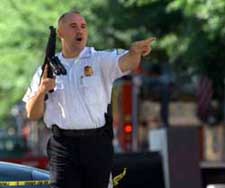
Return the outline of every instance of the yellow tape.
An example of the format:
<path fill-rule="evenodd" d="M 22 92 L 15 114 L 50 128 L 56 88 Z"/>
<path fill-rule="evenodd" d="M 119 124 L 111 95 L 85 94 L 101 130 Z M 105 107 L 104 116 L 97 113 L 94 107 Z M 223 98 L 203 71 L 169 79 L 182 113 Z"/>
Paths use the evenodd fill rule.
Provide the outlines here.
<path fill-rule="evenodd" d="M 117 186 L 118 185 L 120 180 L 123 179 L 126 174 L 126 168 L 124 168 L 123 172 L 113 178 L 113 186 Z"/>
<path fill-rule="evenodd" d="M 53 182 L 49 180 L 34 180 L 32 181 L 0 181 L 0 186 L 10 187 L 19 186 L 34 186 L 49 185 Z M 117 186 L 118 185 L 120 180 L 123 179 L 126 174 L 126 168 L 124 168 L 123 172 L 113 178 L 113 186 Z"/>
<path fill-rule="evenodd" d="M 52 182 L 49 180 L 36 180 L 34 181 L 0 181 L 0 186 L 7 186 L 11 187 L 16 186 L 30 186 L 45 185 L 50 185 Z"/>

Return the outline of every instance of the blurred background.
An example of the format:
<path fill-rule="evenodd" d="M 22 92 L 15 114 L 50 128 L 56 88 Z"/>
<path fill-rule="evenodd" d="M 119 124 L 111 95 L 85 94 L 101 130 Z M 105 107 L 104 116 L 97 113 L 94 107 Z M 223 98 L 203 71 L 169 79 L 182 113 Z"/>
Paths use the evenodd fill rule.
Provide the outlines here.
<path fill-rule="evenodd" d="M 98 49 L 128 49 L 131 42 L 149 37 L 156 37 L 151 54 L 142 60 L 141 67 L 130 75 L 115 82 L 112 98 L 114 121 L 114 141 L 115 151 L 119 153 L 125 153 L 143 151 L 148 151 L 150 143 L 150 132 L 161 127 L 199 127 L 200 156 L 202 161 L 225 161 L 225 44 L 225 0 L 219 0 L 91 0 L 65 0 L 61 1 L 51 0 L 32 1 L 28 0 L 1 0 L 0 13 L 0 103 L 0 160 L 19 162 L 43 168 L 47 167 L 45 148 L 49 133 L 42 121 L 36 122 L 28 121 L 25 117 L 24 105 L 21 101 L 36 68 L 43 63 L 50 25 L 56 26 L 57 18 L 63 13 L 72 9 L 79 10 L 85 17 L 88 23 L 89 31 L 89 46 L 94 46 Z M 60 44 L 58 40 L 58 50 L 60 50 Z"/>

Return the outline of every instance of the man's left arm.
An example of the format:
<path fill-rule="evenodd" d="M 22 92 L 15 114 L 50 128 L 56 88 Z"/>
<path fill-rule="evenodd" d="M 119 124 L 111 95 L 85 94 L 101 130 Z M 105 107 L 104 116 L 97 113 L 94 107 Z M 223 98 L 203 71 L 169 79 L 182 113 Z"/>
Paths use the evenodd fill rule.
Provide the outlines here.
<path fill-rule="evenodd" d="M 141 57 L 144 56 L 148 55 L 151 51 L 151 45 L 155 38 L 148 38 L 148 39 L 140 41 L 134 42 L 131 46 L 128 52 L 119 58 L 119 65 L 120 69 L 122 72 L 131 71 L 135 70 L 139 65 L 141 61 Z"/>

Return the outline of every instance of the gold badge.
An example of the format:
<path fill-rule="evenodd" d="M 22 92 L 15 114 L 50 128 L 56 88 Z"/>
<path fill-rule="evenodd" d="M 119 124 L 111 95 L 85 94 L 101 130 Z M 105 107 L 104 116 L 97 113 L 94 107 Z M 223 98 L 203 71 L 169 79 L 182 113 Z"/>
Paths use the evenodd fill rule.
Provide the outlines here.
<path fill-rule="evenodd" d="M 90 66 L 88 65 L 84 67 L 84 75 L 87 76 L 92 76 L 94 72 L 93 73 L 93 68 Z"/>

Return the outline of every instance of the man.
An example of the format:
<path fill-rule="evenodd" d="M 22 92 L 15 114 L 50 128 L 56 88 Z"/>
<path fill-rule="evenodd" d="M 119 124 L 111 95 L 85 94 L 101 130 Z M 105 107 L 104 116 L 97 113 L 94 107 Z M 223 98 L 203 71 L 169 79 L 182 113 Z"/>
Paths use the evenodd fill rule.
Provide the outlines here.
<path fill-rule="evenodd" d="M 47 67 L 45 67 L 44 73 L 39 84 L 41 69 L 38 69 L 33 78 L 32 82 L 23 99 L 26 103 L 27 117 L 35 121 L 44 116 L 44 121 L 48 127 L 52 129 L 53 134 L 48 143 L 47 150 L 49 158 L 50 170 L 51 177 L 53 181 L 52 187 L 57 188 L 106 188 L 108 184 L 110 172 L 112 167 L 113 152 L 112 139 L 107 129 L 109 123 L 105 115 L 107 112 L 107 106 L 111 100 L 111 93 L 114 80 L 124 75 L 137 68 L 140 63 L 141 57 L 149 54 L 151 50 L 150 45 L 154 39 L 150 38 L 145 40 L 133 43 L 130 48 L 126 53 L 120 55 L 115 52 L 97 51 L 90 47 L 86 47 L 88 36 L 87 24 L 83 16 L 78 12 L 67 12 L 60 17 L 58 21 L 58 35 L 61 41 L 62 48 L 62 52 L 57 55 L 67 70 L 67 76 L 58 76 L 54 79 L 47 78 Z M 54 93 L 47 92 L 54 89 Z M 47 93 L 48 99 L 44 100 Z"/>

